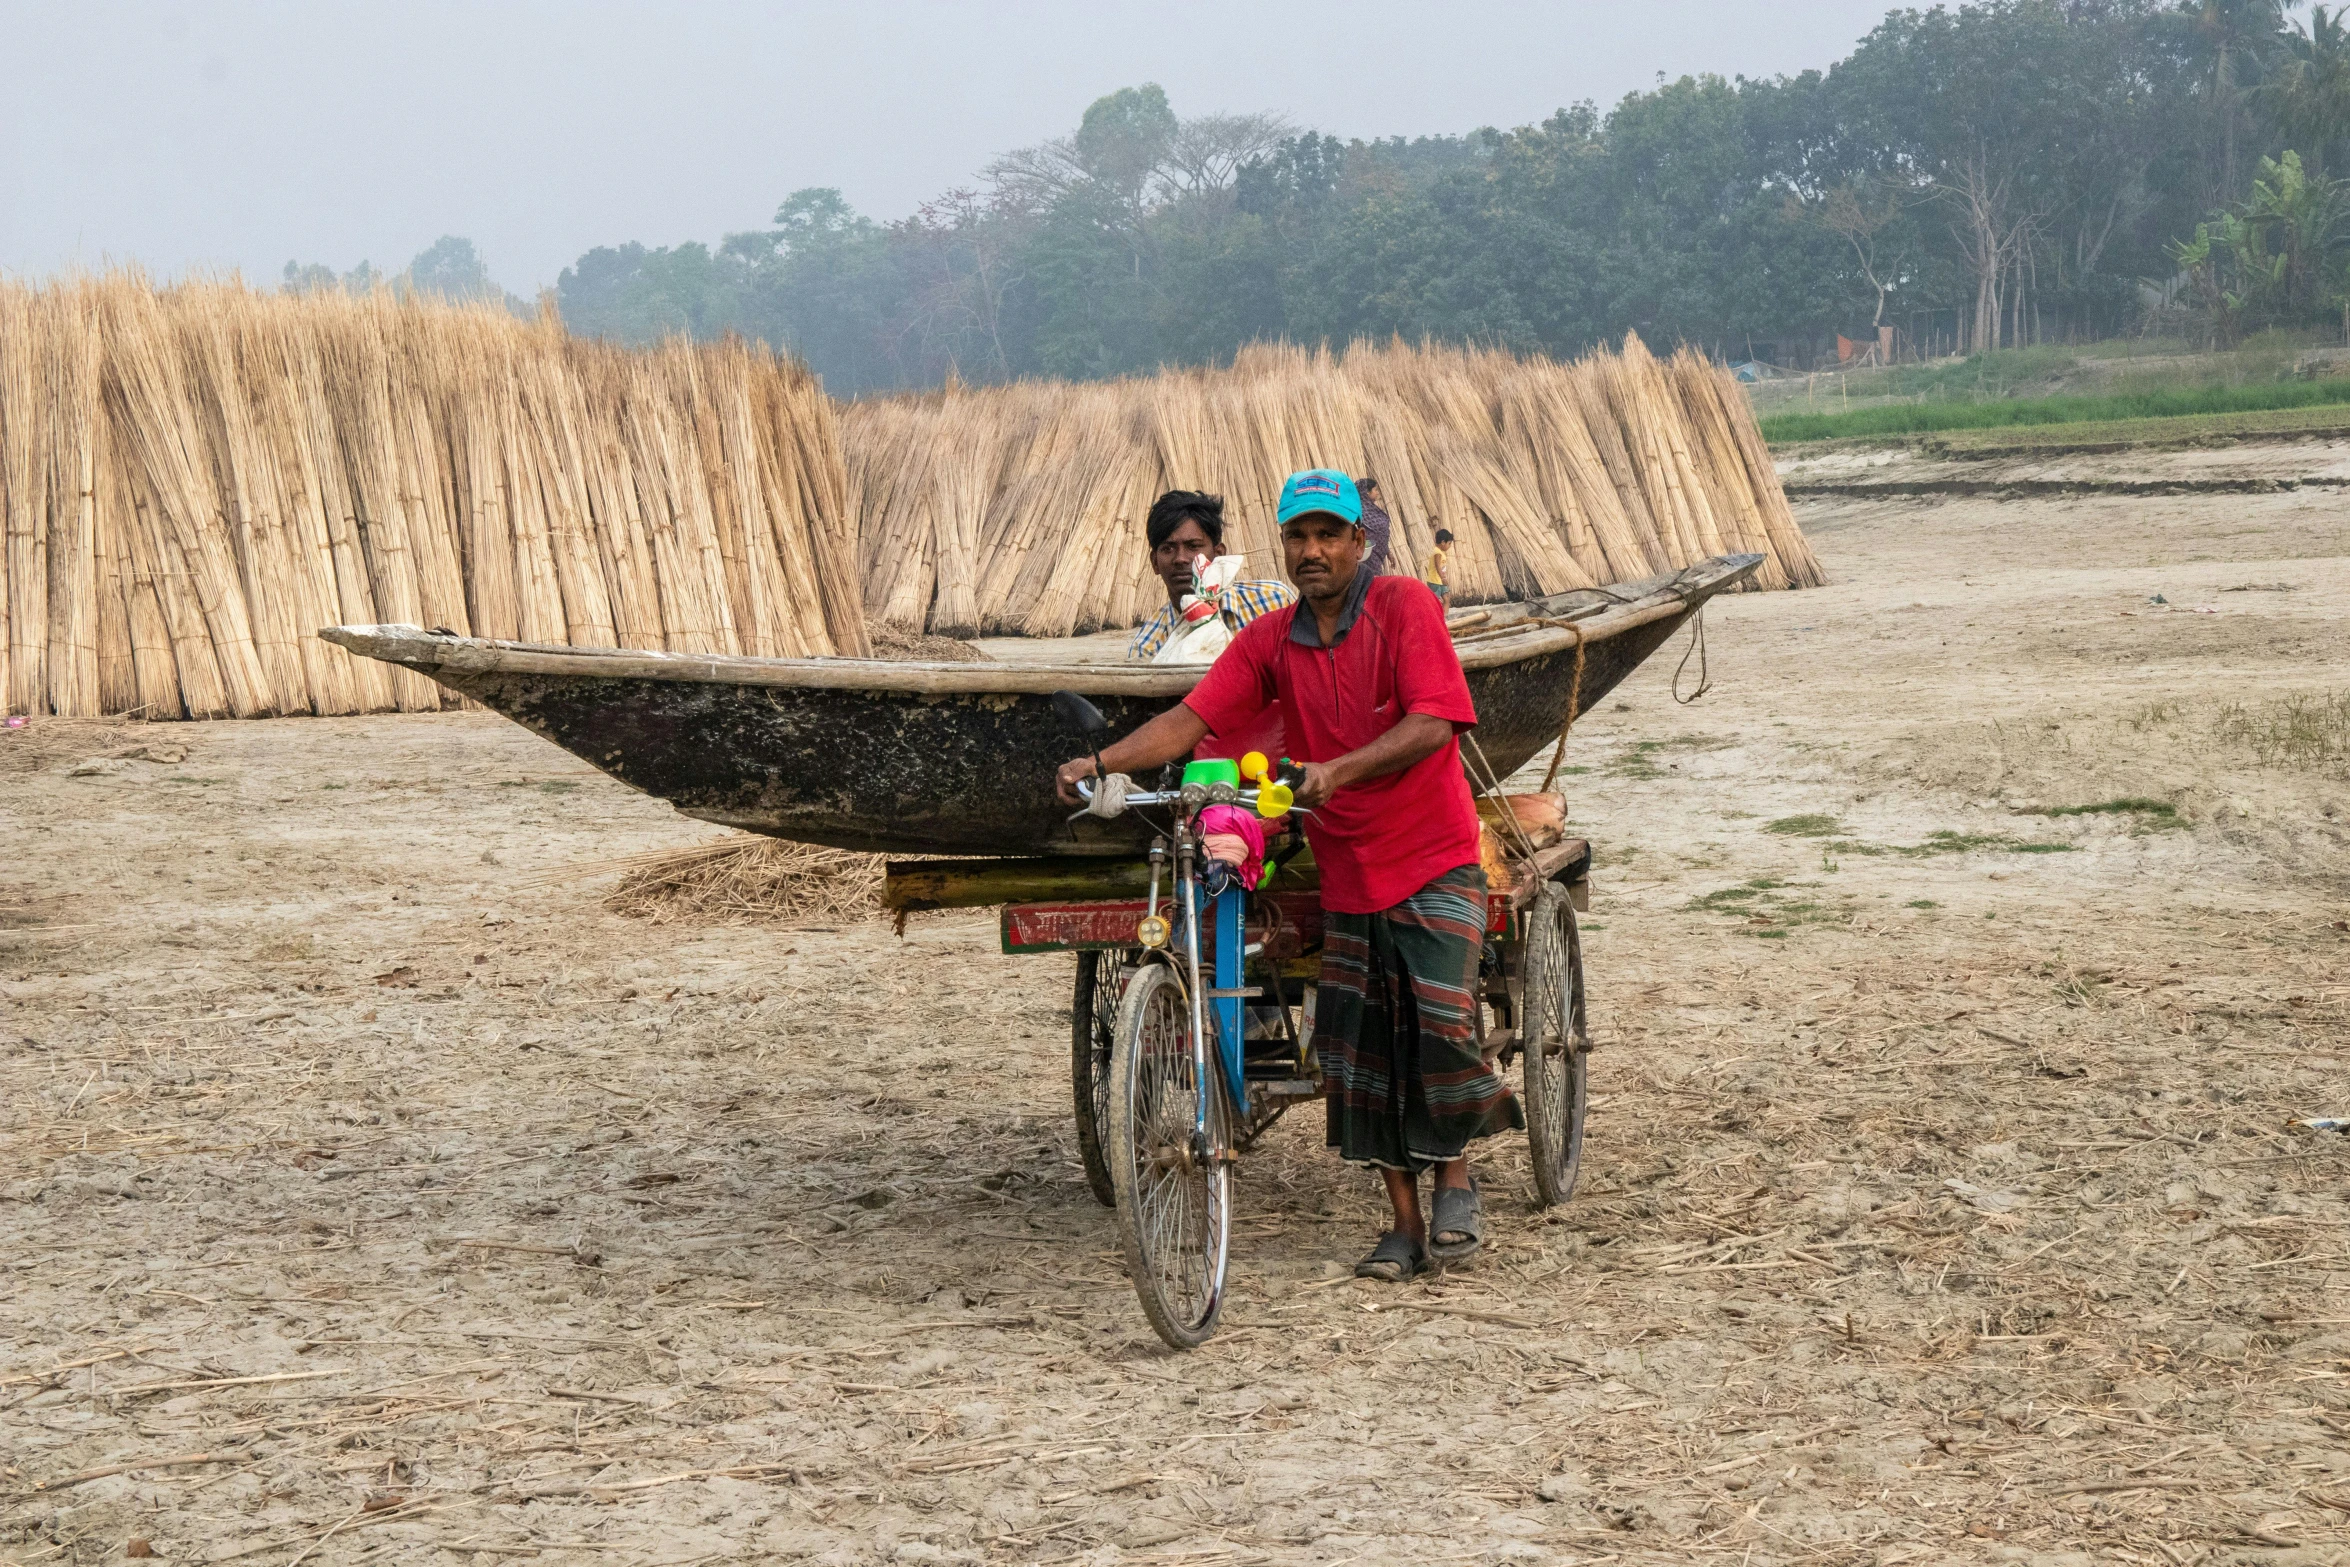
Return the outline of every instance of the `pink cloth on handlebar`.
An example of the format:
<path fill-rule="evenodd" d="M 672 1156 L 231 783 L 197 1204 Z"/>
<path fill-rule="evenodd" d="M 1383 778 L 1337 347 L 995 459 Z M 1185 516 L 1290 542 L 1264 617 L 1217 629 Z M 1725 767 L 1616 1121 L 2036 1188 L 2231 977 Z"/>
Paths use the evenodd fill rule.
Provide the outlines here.
<path fill-rule="evenodd" d="M 1203 810 L 1197 820 L 1203 843 L 1211 858 L 1239 867 L 1243 886 L 1253 891 L 1263 879 L 1264 830 L 1261 819 L 1252 812 L 1230 805 L 1213 805 Z"/>

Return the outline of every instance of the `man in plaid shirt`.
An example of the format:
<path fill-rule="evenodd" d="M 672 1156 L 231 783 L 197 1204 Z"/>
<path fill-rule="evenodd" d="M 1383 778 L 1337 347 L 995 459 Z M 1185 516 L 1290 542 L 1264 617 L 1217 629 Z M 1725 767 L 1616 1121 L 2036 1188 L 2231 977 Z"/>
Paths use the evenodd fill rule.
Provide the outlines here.
<path fill-rule="evenodd" d="M 1222 498 L 1198 492 L 1174 490 L 1159 496 L 1145 522 L 1153 572 L 1165 582 L 1169 601 L 1139 627 L 1128 650 L 1130 659 L 1147 662 L 1159 651 L 1179 624 L 1180 599 L 1192 593 L 1196 565 L 1221 553 L 1224 531 Z M 1237 581 L 1224 590 L 1221 601 L 1227 625 L 1234 631 L 1261 615 L 1297 602 L 1297 592 L 1284 582 L 1268 581 Z"/>

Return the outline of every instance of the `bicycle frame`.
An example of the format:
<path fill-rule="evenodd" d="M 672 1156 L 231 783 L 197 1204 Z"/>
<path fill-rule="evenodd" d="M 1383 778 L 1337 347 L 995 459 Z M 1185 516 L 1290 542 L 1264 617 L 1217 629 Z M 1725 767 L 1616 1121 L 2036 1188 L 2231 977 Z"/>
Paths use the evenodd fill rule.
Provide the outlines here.
<path fill-rule="evenodd" d="M 1234 883 L 1202 909 L 1196 871 L 1201 845 L 1193 829 L 1202 804 L 1234 804 L 1254 809 L 1259 791 L 1221 786 L 1204 790 L 1195 786 L 1171 791 L 1131 792 L 1124 797 L 1127 806 L 1175 807 L 1174 838 L 1175 906 L 1184 913 L 1182 971 L 1191 1012 L 1196 1072 L 1203 1083 L 1208 1080 L 1207 1041 L 1212 1016 L 1220 1071 L 1235 1118 L 1245 1116 L 1248 1105 L 1243 1054 L 1246 891 Z M 1203 975 L 1199 931 L 1203 912 L 1213 919 L 1212 975 Z M 1205 1146 L 1207 1108 L 1204 1094 L 1199 1103 L 1197 1134 Z M 1078 792 L 1090 802 L 1094 794 L 1090 781 L 1079 781 Z M 1154 915 L 1158 906 L 1155 861 L 1150 902 Z"/>
<path fill-rule="evenodd" d="M 1188 813 L 1176 820 L 1174 837 L 1175 899 L 1183 915 L 1183 972 L 1192 1025 L 1195 1080 L 1205 1085 L 1213 1076 L 1222 1080 L 1235 1119 L 1245 1115 L 1248 1106 L 1243 1061 L 1244 1002 L 1241 994 L 1245 959 L 1246 891 L 1236 883 L 1203 903 L 1196 875 L 1201 848 Z M 1202 1093 L 1197 1102 L 1195 1137 L 1202 1152 L 1207 1150 L 1209 1099 Z M 1203 974 L 1200 934 L 1204 914 L 1212 923 L 1211 968 Z M 1211 1019 L 1217 1059 L 1212 1075 L 1208 1056 Z"/>

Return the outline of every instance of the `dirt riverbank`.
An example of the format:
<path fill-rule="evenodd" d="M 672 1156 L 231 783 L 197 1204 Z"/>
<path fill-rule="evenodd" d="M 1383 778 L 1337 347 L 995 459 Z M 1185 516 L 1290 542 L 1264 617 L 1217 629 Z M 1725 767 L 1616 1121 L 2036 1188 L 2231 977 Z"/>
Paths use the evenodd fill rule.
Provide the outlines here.
<path fill-rule="evenodd" d="M 1669 697 L 1677 644 L 1577 727 L 1572 814 L 1600 848 L 1590 924 L 1596 1099 L 1578 1200 L 1536 1212 L 1520 1146 L 1486 1160 L 1495 1242 L 1473 1267 L 1394 1290 L 1344 1276 L 1379 1228 L 1370 1184 L 1326 1156 L 1315 1116 L 1293 1114 L 1242 1168 L 1234 1300 L 1207 1350 L 1165 1353 L 1130 1299 L 1109 1215 L 1086 1194 L 1067 1109 L 1067 960 L 1000 958 L 984 916 L 802 930 L 646 924 L 601 909 L 614 858 L 713 836 L 486 714 L 142 727 L 37 723 L 0 743 L 0 1562 L 100 1562 L 145 1538 L 162 1559 L 255 1563 L 1149 1563 L 2350 1561 L 2350 1152 L 2287 1122 L 2350 1109 L 2350 529 L 2337 494 L 1840 499 L 1803 506 L 1830 588 L 1722 601 L 1708 615 L 1711 691 L 1685 708 Z"/>

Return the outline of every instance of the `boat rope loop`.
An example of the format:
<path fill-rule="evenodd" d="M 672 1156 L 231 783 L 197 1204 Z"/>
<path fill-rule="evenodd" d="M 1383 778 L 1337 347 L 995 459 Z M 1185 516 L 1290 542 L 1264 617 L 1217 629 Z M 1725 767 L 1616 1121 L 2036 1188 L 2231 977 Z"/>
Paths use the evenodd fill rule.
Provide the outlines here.
<path fill-rule="evenodd" d="M 1568 734 L 1579 713 L 1581 688 L 1586 664 L 1586 635 L 1579 621 L 1535 617 L 1537 624 L 1570 630 L 1574 636 L 1574 655 L 1571 681 L 1565 713 L 1554 752 L 1539 791 L 1546 794 L 1551 791 L 1559 770 Z"/>
<path fill-rule="evenodd" d="M 1710 670 L 1704 634 L 1704 609 L 1702 605 L 1692 622 L 1691 644 L 1676 669 L 1672 684 L 1672 696 L 1679 705 L 1691 705 L 1710 690 Z M 1697 685 L 1686 698 L 1680 695 L 1681 675 L 1692 656 L 1697 658 L 1700 666 Z"/>

